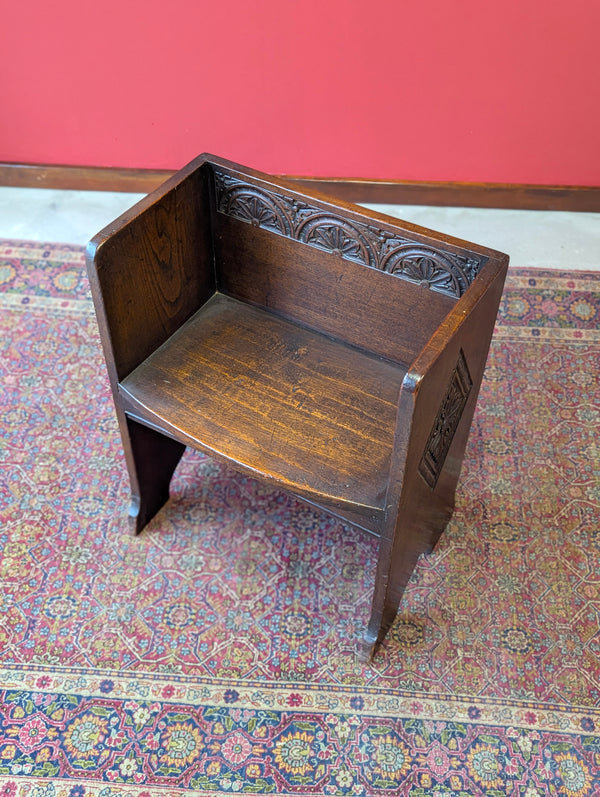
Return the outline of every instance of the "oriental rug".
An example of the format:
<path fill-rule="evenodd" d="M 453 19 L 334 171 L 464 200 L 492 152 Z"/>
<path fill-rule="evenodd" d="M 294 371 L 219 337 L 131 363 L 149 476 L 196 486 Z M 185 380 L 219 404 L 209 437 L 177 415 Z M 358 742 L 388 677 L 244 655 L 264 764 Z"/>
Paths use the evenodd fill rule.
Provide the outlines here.
<path fill-rule="evenodd" d="M 356 641 L 367 619 L 375 562 L 375 541 L 196 453 L 187 452 L 173 480 L 171 500 L 142 535 L 134 539 L 127 529 L 128 484 L 80 248 L 72 246 L 0 241 L 0 757 L 0 797 L 176 797 L 183 794 L 364 795 L 503 795 L 600 795 L 600 274 L 513 269 L 509 273 L 460 482 L 457 511 L 433 554 L 419 561 L 392 631 L 371 667 L 357 663 Z"/>

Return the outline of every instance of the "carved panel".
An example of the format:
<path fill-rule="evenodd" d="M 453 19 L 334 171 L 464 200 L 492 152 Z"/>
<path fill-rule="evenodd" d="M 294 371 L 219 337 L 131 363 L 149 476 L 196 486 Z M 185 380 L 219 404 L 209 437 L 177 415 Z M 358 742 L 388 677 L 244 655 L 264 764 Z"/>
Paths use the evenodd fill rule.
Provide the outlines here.
<path fill-rule="evenodd" d="M 292 235 L 292 226 L 291 221 L 287 216 L 284 203 L 278 202 L 278 198 L 273 194 L 261 190 L 251 185 L 229 179 L 226 192 L 221 190 L 218 205 L 219 211 L 251 224 L 264 228 L 288 237 Z M 219 175 L 226 181 L 225 175 Z"/>
<path fill-rule="evenodd" d="M 457 298 L 463 294 L 487 260 L 485 256 L 469 252 L 460 255 L 433 247 L 361 222 L 353 221 L 268 189 L 254 186 L 220 170 L 215 170 L 217 209 L 221 213 L 357 263 L 390 273 L 403 279 L 423 285 L 441 293 Z"/>
<path fill-rule="evenodd" d="M 445 461 L 472 387 L 472 382 L 463 351 L 461 350 L 445 396 L 442 402 L 425 448 L 423 456 L 419 466 L 419 472 L 431 488 L 435 487 Z"/>

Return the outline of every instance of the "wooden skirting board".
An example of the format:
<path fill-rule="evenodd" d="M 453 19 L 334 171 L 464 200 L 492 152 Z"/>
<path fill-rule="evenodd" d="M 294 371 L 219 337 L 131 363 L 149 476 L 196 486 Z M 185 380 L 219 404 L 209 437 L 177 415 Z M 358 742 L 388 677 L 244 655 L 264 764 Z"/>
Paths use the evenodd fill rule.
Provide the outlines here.
<path fill-rule="evenodd" d="M 302 185 L 347 201 L 369 203 L 475 207 L 600 212 L 600 187 L 588 186 L 560 186 L 484 183 L 438 182 L 302 177 L 288 177 Z M 174 172 L 162 170 L 0 163 L 0 185 L 6 186 L 147 193 L 165 181 Z"/>

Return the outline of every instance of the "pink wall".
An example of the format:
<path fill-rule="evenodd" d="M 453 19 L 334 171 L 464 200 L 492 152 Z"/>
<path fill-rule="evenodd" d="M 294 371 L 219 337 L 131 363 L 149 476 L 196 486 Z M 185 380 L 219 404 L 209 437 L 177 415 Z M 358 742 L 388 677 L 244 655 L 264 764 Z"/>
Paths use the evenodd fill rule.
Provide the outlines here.
<path fill-rule="evenodd" d="M 0 39 L 0 161 L 136 167 L 177 168 L 202 151 L 210 151 L 268 171 L 292 174 L 381 178 L 600 185 L 600 103 L 598 99 L 600 4 L 591 0 L 417 0 L 137 0 L 22 0 L 3 5 Z"/>

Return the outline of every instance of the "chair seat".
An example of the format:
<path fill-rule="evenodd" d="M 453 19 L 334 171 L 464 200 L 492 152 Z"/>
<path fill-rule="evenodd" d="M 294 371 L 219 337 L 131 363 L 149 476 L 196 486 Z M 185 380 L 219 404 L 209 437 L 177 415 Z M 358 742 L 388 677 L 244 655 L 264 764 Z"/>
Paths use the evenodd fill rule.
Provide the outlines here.
<path fill-rule="evenodd" d="M 382 512 L 384 508 L 400 388 L 407 369 L 218 292 L 118 386 L 132 413 L 206 452 L 309 499 L 360 513 Z"/>

